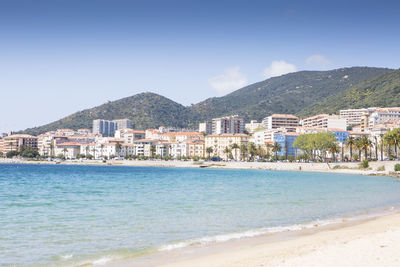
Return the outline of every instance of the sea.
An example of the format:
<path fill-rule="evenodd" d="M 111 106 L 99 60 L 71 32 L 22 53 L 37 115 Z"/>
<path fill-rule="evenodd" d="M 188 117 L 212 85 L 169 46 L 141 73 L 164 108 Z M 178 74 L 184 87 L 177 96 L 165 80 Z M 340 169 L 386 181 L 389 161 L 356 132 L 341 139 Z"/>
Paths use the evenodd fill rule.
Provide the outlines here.
<path fill-rule="evenodd" d="M 400 182 L 394 178 L 341 174 L 281 171 L 143 167 L 13 164 L 0 164 L 0 266 L 75 266 L 87 264 L 100 265 L 120 259 L 140 257 L 154 252 L 178 249 L 194 244 L 203 245 L 288 230 L 294 231 L 305 228 L 338 222 L 341 218 L 369 214 L 368 211 L 397 209 L 400 203 Z"/>

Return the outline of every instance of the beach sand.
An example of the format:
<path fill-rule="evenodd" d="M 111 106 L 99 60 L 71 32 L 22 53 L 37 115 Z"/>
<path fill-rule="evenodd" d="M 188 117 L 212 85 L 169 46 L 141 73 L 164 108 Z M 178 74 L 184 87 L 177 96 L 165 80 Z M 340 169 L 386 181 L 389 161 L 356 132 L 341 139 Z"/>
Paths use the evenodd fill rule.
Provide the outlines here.
<path fill-rule="evenodd" d="M 348 223 L 344 223 L 316 230 L 306 231 L 300 230 L 294 235 L 281 237 L 277 239 L 272 236 L 257 237 L 235 241 L 229 241 L 219 246 L 211 246 L 208 250 L 197 253 L 188 253 L 183 250 L 174 250 L 166 253 L 154 262 L 138 262 L 133 259 L 109 264 L 114 267 L 137 266 L 190 267 L 231 267 L 280 266 L 400 266 L 400 214 L 396 213 L 371 219 Z"/>

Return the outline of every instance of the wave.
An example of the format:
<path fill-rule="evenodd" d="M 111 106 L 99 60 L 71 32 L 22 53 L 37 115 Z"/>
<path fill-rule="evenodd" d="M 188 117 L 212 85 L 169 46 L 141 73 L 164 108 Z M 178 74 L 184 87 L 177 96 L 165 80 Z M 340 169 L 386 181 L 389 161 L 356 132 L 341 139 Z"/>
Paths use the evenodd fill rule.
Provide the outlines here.
<path fill-rule="evenodd" d="M 232 233 L 209 236 L 202 237 L 174 243 L 164 245 L 159 247 L 158 251 L 169 251 L 197 245 L 203 246 L 215 243 L 225 242 L 238 239 L 245 238 L 249 238 L 264 235 L 278 233 L 282 232 L 297 231 L 316 228 L 351 221 L 355 221 L 365 219 L 369 219 L 395 212 L 395 207 L 389 207 L 379 211 L 363 213 L 356 214 L 348 217 L 342 217 L 330 219 L 322 220 L 316 220 L 311 222 L 284 226 L 267 227 L 249 230 L 241 232 Z"/>

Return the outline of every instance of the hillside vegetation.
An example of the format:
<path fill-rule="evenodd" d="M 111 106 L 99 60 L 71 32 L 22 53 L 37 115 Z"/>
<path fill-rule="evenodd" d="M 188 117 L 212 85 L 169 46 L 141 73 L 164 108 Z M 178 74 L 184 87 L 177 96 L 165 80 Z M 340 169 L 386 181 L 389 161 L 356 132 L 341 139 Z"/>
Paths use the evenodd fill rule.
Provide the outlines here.
<path fill-rule="evenodd" d="M 80 111 L 54 122 L 43 126 L 28 129 L 23 132 L 35 135 L 59 128 L 69 128 L 73 129 L 86 128 L 92 129 L 92 121 L 99 118 L 111 120 L 121 118 L 128 118 L 132 120 L 133 127 L 137 129 L 143 129 L 157 127 L 161 125 L 176 127 L 186 127 L 194 122 L 191 120 L 195 117 L 186 107 L 162 96 L 152 93 L 142 93 L 133 96 L 106 103 L 97 107 Z"/>
<path fill-rule="evenodd" d="M 332 96 L 322 101 L 310 106 L 298 113 L 302 116 L 307 116 L 318 113 L 338 113 L 339 109 L 361 108 L 377 106 L 378 107 L 387 107 L 400 106 L 400 70 L 396 70 L 363 82 L 359 84 Z"/>
<path fill-rule="evenodd" d="M 345 68 L 328 71 L 302 71 L 271 78 L 245 87 L 222 97 L 210 98 L 191 107 L 192 110 L 199 114 L 199 118 L 203 120 L 224 115 L 236 113 L 242 115 L 248 120 L 252 119 L 261 120 L 265 117 L 273 113 L 298 113 L 304 108 L 323 100 L 328 97 L 343 91 L 361 82 L 375 77 L 390 71 L 390 69 L 362 67 L 353 67 L 351 68 Z"/>

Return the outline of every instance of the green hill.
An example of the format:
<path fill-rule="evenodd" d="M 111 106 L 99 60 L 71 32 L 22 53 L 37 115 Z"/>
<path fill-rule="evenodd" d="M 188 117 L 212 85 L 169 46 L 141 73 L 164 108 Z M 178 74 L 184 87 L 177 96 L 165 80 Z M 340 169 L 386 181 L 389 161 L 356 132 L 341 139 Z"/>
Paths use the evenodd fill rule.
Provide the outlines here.
<path fill-rule="evenodd" d="M 325 105 L 315 106 L 328 98 L 341 93 L 359 83 L 392 71 L 384 68 L 352 67 L 326 71 L 302 71 L 268 79 L 245 87 L 222 97 L 210 98 L 197 104 L 187 107 L 154 93 L 143 93 L 104 104 L 93 108 L 80 111 L 52 123 L 37 127 L 27 129 L 23 132 L 35 135 L 59 128 L 68 128 L 75 129 L 92 127 L 92 119 L 109 119 L 128 118 L 132 120 L 133 127 L 137 129 L 155 128 L 161 126 L 184 128 L 185 127 L 196 128 L 198 122 L 225 115 L 238 114 L 244 116 L 247 121 L 251 119 L 261 120 L 272 113 L 285 113 L 304 114 L 319 113 Z M 379 105 L 375 103 L 367 106 Z"/>
<path fill-rule="evenodd" d="M 361 82 L 378 76 L 392 70 L 383 68 L 353 67 L 351 68 L 344 68 L 328 71 L 302 71 L 271 78 L 245 87 L 222 97 L 218 97 L 210 98 L 189 108 L 198 113 L 201 120 L 205 120 L 224 115 L 235 114 L 239 114 L 243 116 L 248 120 L 252 119 L 261 120 L 265 117 L 273 113 L 291 113 L 295 114 L 299 112 L 304 108 L 319 102 L 326 98 L 341 92 Z"/>
<path fill-rule="evenodd" d="M 69 128 L 73 129 L 86 128 L 92 129 L 92 121 L 99 118 L 111 120 L 121 118 L 127 118 L 132 119 L 133 127 L 137 129 L 143 129 L 157 127 L 161 125 L 176 127 L 186 127 L 192 123 L 193 114 L 184 106 L 162 96 L 152 93 L 142 93 L 133 96 L 110 102 L 104 104 L 93 108 L 80 111 L 54 122 L 43 126 L 27 129 L 23 132 L 35 135 L 59 128 Z"/>
<path fill-rule="evenodd" d="M 312 105 L 304 109 L 298 113 L 301 116 L 307 116 L 319 113 L 337 113 L 340 109 L 361 108 L 377 106 L 384 107 L 400 106 L 400 70 L 394 70 L 396 71 L 389 72 L 369 80 L 362 82 L 359 84 Z"/>

